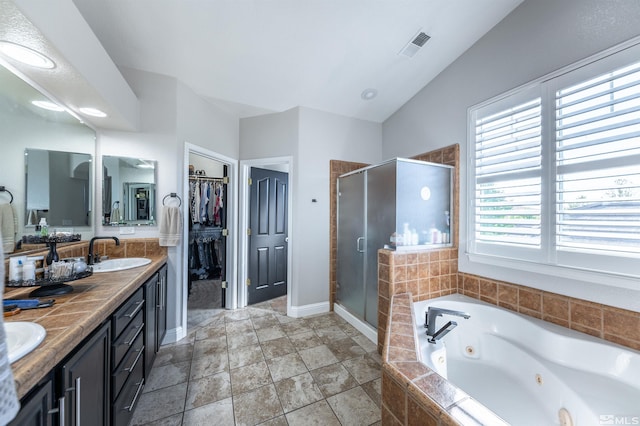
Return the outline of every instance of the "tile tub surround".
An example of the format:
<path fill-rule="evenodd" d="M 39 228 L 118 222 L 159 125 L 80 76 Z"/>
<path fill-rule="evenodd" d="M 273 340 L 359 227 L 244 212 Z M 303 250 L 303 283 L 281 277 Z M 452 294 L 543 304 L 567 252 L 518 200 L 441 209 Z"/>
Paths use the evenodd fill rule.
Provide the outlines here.
<path fill-rule="evenodd" d="M 418 361 L 417 345 L 413 323 L 413 299 L 410 293 L 394 294 L 390 302 L 387 326 L 389 331 L 384 344 L 382 374 L 382 425 L 411 425 L 418 424 L 427 426 L 470 425 L 480 425 L 505 426 L 509 425 L 476 400 Z"/>
<path fill-rule="evenodd" d="M 406 253 L 384 250 L 380 250 L 378 256 L 378 276 L 379 281 L 378 298 L 378 323 L 382 325 L 386 324 L 390 300 L 394 294 L 410 292 L 416 301 L 420 301 L 454 293 L 460 293 L 513 311 L 540 319 L 640 351 L 640 313 L 535 289 L 528 287 L 458 272 L 457 267 L 457 249 L 451 249 Z M 385 328 L 378 326 L 378 344 L 381 351 L 384 340 Z"/>

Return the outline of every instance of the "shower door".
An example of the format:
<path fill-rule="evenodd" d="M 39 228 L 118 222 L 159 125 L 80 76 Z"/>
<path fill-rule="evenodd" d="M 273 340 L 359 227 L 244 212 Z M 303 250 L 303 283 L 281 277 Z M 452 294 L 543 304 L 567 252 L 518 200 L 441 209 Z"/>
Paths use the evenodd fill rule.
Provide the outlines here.
<path fill-rule="evenodd" d="M 365 288 L 366 214 L 366 190 L 365 171 L 338 178 L 338 193 L 337 202 L 338 206 L 337 221 L 337 258 L 336 262 L 337 282 L 336 296 L 339 303 L 353 315 L 365 321 Z"/>

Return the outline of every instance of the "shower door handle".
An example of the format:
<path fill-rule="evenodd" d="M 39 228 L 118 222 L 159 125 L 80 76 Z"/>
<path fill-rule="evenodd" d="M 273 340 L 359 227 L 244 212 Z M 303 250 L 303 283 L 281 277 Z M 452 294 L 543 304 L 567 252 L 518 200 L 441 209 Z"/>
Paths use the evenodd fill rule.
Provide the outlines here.
<path fill-rule="evenodd" d="M 364 237 L 358 237 L 356 240 L 356 248 L 357 252 L 362 253 L 364 253 L 364 249 L 361 248 L 361 243 L 364 239 Z"/>

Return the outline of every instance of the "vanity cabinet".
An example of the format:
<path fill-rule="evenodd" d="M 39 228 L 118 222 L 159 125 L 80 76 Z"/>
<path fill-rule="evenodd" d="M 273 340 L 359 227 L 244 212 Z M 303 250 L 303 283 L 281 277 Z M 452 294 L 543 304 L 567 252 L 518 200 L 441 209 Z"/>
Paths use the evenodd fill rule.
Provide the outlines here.
<path fill-rule="evenodd" d="M 158 272 L 155 276 L 148 280 L 144 285 L 146 302 L 145 315 L 146 330 L 145 335 L 145 375 L 148 376 L 158 351 L 166 333 L 166 302 L 167 280 L 167 265 L 165 264 Z"/>
<path fill-rule="evenodd" d="M 112 351 L 111 368 L 112 397 L 111 395 L 113 423 L 117 425 L 126 425 L 129 421 L 138 398 L 144 386 L 144 371 L 143 367 L 145 350 L 144 336 L 145 324 L 144 308 L 146 303 L 144 293 L 143 286 L 136 291 L 112 316 L 112 325 L 114 332 L 111 347 Z"/>
<path fill-rule="evenodd" d="M 64 425 L 109 425 L 109 410 L 110 404 L 109 395 L 110 377 L 109 365 L 111 341 L 110 337 L 111 325 L 107 322 L 91 335 L 87 341 L 59 368 L 60 380 L 60 386 L 59 390 L 64 397 L 65 417 Z"/>
<path fill-rule="evenodd" d="M 34 389 L 30 395 L 25 398 L 22 404 L 21 409 L 17 416 L 9 424 L 9 426 L 46 426 L 52 424 L 52 415 L 56 416 L 58 415 L 50 412 L 54 404 L 53 400 L 54 396 L 53 382 L 49 376 L 46 381 Z"/>

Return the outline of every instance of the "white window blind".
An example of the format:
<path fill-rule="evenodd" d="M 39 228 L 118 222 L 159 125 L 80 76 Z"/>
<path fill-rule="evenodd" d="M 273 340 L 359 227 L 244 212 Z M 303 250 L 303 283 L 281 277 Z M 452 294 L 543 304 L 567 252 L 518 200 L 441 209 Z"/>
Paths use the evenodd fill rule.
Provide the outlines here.
<path fill-rule="evenodd" d="M 518 267 L 523 261 L 552 270 L 563 267 L 563 274 L 573 270 L 592 271 L 636 277 L 640 276 L 638 261 L 640 257 L 640 42 L 601 55 L 595 59 L 566 68 L 471 109 L 469 116 L 469 148 L 471 155 L 469 177 L 470 195 L 468 222 L 468 253 L 485 262 Z"/>
<path fill-rule="evenodd" d="M 484 115 L 480 112 L 475 122 L 475 238 L 477 243 L 510 245 L 539 248 L 541 240 L 541 98 L 535 98 L 488 115 Z"/>
<path fill-rule="evenodd" d="M 639 254 L 640 247 L 640 62 L 566 88 L 555 91 L 556 136 L 556 200 L 557 220 L 556 243 L 558 250 L 611 254 Z"/>

